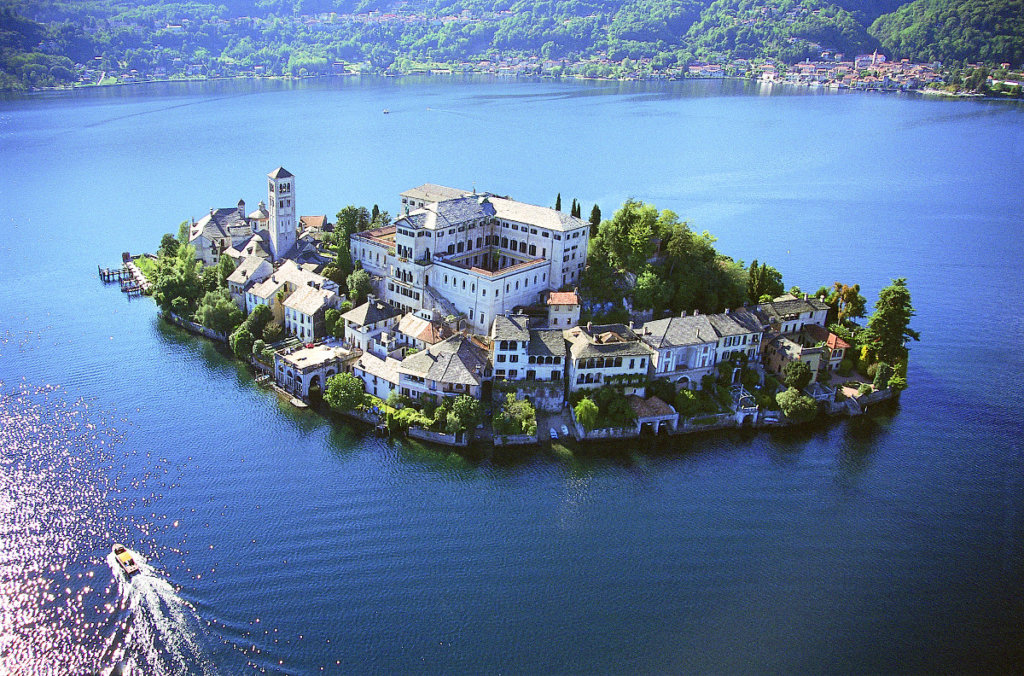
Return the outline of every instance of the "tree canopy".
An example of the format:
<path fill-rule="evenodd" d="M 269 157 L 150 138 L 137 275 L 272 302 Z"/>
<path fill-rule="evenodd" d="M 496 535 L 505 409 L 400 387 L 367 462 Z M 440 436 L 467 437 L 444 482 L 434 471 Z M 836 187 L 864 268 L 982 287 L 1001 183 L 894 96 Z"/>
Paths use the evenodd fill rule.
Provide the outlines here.
<path fill-rule="evenodd" d="M 867 328 L 868 341 L 872 346 L 879 360 L 893 364 L 905 361 L 907 354 L 906 343 L 910 340 L 920 340 L 920 334 L 909 327 L 910 320 L 915 315 L 905 278 L 898 278 L 879 292 L 879 297 L 875 305 L 875 309 L 869 320 Z"/>

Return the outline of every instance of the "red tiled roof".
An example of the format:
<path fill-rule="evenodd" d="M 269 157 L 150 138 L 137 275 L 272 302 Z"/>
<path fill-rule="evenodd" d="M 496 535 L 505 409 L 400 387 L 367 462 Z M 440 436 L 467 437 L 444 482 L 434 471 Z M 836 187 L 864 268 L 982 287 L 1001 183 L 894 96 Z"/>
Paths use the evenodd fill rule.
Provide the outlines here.
<path fill-rule="evenodd" d="M 577 293 L 569 291 L 571 292 L 551 292 L 548 297 L 547 304 L 550 305 L 579 305 L 579 299 Z"/>
<path fill-rule="evenodd" d="M 824 341 L 827 347 L 833 350 L 838 349 L 847 349 L 851 345 L 837 335 L 818 325 L 809 324 L 804 327 L 804 330 L 811 339 L 817 341 Z"/>

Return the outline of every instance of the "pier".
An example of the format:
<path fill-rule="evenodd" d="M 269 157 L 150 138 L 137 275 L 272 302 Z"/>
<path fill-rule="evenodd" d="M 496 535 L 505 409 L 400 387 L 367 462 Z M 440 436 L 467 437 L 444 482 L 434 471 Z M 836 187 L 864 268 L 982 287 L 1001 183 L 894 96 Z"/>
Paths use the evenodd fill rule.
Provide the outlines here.
<path fill-rule="evenodd" d="M 131 297 L 137 297 L 149 291 L 152 285 L 134 262 L 139 257 L 133 257 L 127 252 L 122 255 L 123 263 L 120 268 L 105 268 L 98 265 L 98 275 L 103 283 L 118 283 L 121 291 Z"/>

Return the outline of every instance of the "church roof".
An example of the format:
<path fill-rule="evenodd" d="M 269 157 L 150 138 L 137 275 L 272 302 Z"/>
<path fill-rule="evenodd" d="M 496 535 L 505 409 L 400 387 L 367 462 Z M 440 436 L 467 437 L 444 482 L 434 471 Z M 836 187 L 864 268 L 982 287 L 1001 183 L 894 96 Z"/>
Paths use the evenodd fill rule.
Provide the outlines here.
<path fill-rule="evenodd" d="M 271 178 L 277 179 L 293 177 L 294 175 L 282 167 L 279 167 L 269 174 L 267 175 Z"/>

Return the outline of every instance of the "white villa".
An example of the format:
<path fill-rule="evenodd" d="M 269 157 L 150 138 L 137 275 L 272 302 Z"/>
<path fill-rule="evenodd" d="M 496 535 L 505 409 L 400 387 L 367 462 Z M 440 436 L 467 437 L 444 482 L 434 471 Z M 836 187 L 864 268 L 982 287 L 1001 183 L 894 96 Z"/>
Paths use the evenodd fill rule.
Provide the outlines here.
<path fill-rule="evenodd" d="M 701 380 L 706 375 L 711 374 L 718 363 L 743 352 L 751 361 L 759 361 L 761 352 L 761 337 L 766 324 L 757 314 L 744 308 L 711 315 L 703 315 L 698 312 L 647 322 L 637 329 L 640 339 L 653 350 L 652 363 L 652 377 L 665 378 L 676 384 L 692 389 L 699 389 Z"/>
<path fill-rule="evenodd" d="M 639 339 L 632 329 L 621 324 L 595 325 L 589 323 L 585 326 L 579 326 L 564 330 L 564 337 L 569 343 L 568 383 L 571 391 L 600 388 L 604 384 L 620 384 L 625 394 L 645 395 L 649 364 L 655 351 Z"/>

